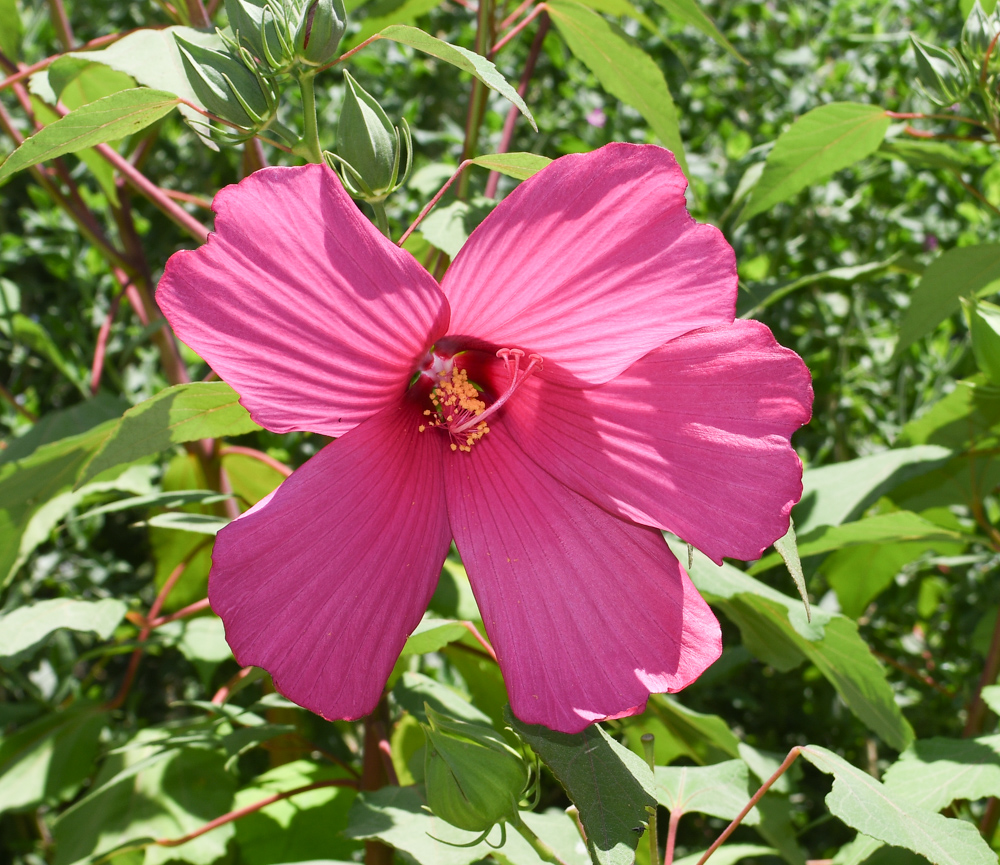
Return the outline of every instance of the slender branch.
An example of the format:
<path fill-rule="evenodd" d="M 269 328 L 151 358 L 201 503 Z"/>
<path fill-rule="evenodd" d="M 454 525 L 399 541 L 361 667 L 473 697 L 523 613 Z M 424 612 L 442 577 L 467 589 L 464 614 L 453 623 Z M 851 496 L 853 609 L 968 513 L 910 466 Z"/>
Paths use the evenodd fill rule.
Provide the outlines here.
<path fill-rule="evenodd" d="M 515 27 L 491 48 L 487 56 L 491 59 L 537 17 L 546 12 L 546 8 L 544 4 L 540 4 Z"/>
<path fill-rule="evenodd" d="M 459 624 L 463 625 L 481 645 L 488 656 L 496 663 L 497 661 L 497 656 L 494 650 L 487 640 L 483 636 L 476 627 L 474 623 L 470 621 L 460 621 Z"/>
<path fill-rule="evenodd" d="M 391 745 L 387 738 L 383 735 L 378 744 L 379 750 L 382 756 L 383 764 L 389 784 L 393 786 L 399 786 L 399 781 L 392 759 L 392 754 Z"/>
<path fill-rule="evenodd" d="M 170 622 L 191 616 L 206 609 L 210 609 L 209 598 L 204 598 L 189 605 L 171 614 L 159 617 L 147 622 L 149 629 L 155 629 Z"/>
<path fill-rule="evenodd" d="M 1000 209 L 994 205 L 978 190 L 962 178 L 960 172 L 952 168 L 951 173 L 955 178 L 967 191 L 988 208 L 996 215 L 1000 215 Z"/>
<path fill-rule="evenodd" d="M 183 192 L 160 187 L 164 194 L 175 200 L 191 204 L 208 210 L 212 210 L 212 202 L 205 198 L 195 195 Z"/>
<path fill-rule="evenodd" d="M 916 112 L 896 112 L 886 110 L 885 115 L 893 119 L 917 119 L 938 120 L 968 123 L 988 130 L 989 127 L 976 119 L 958 115 L 938 114 L 928 114 Z"/>
<path fill-rule="evenodd" d="M 224 456 L 228 454 L 237 454 L 249 457 L 257 460 L 267 465 L 287 477 L 291 475 L 293 470 L 278 460 L 259 450 L 250 447 L 231 445 L 227 445 L 219 449 L 220 456 Z"/>
<path fill-rule="evenodd" d="M 118 310 L 124 291 L 119 291 L 112 300 L 108 313 L 98 332 L 91 371 L 91 382 L 90 387 L 92 395 L 96 395 L 99 389 L 111 327 Z"/>
<path fill-rule="evenodd" d="M 186 9 L 190 25 L 197 28 L 205 28 L 211 26 L 211 21 L 202 0 L 185 0 Z"/>
<path fill-rule="evenodd" d="M 664 854 L 664 865 L 673 865 L 677 832 L 680 818 L 683 813 L 678 807 L 670 812 L 667 835 Z"/>
<path fill-rule="evenodd" d="M 228 699 L 233 690 L 237 684 L 248 676 L 254 669 L 253 665 L 242 668 L 221 687 L 220 687 L 211 700 L 212 704 L 217 705 L 223 705 Z"/>
<path fill-rule="evenodd" d="M 704 865 L 710 857 L 731 835 L 750 811 L 760 800 L 771 786 L 789 769 L 801 753 L 801 747 L 795 746 L 790 751 L 782 763 L 767 781 L 762 785 L 737 816 L 702 856 L 695 865 Z"/>
<path fill-rule="evenodd" d="M 38 416 L 18 403 L 16 397 L 4 386 L 0 383 L 0 396 L 12 406 L 16 412 L 29 421 L 33 423 L 37 422 Z"/>
<path fill-rule="evenodd" d="M 396 245 L 401 247 L 423 219 L 436 204 L 454 182 L 459 177 L 466 167 L 472 164 L 471 160 L 466 160 L 461 163 L 453 174 L 437 193 L 424 207 L 413 222 L 403 234 Z"/>
<path fill-rule="evenodd" d="M 463 162 L 474 157 L 477 150 L 482 116 L 485 109 L 487 88 L 478 78 L 473 78 L 468 107 L 462 157 Z M 485 56 L 493 40 L 492 26 L 493 22 L 494 0 L 479 0 L 475 45 L 476 52 Z M 460 200 L 464 200 L 468 194 L 471 174 L 465 174 L 460 177 L 457 195 Z"/>
<path fill-rule="evenodd" d="M 503 32 L 517 20 L 536 0 L 523 0 L 511 14 L 501 21 L 497 29 L 499 32 Z"/>
<path fill-rule="evenodd" d="M 369 45 L 382 38 L 381 34 L 375 34 L 337 58 L 325 65 L 317 68 L 317 74 L 343 62 Z"/>
<path fill-rule="evenodd" d="M 904 128 L 904 132 L 914 137 L 923 139 L 936 140 L 952 140 L 982 143 L 984 139 L 973 136 L 965 136 L 949 134 L 939 134 L 928 131 L 920 130 L 908 125 Z"/>
<path fill-rule="evenodd" d="M 213 17 L 221 4 L 222 0 L 209 0 L 206 11 L 209 16 Z"/>
<path fill-rule="evenodd" d="M 48 0 L 51 20 L 57 36 L 65 51 L 69 51 L 73 50 L 75 41 L 66 11 L 62 0 Z"/>
<path fill-rule="evenodd" d="M 313 790 L 331 787 L 344 787 L 357 788 L 357 782 L 350 779 L 331 779 L 316 782 L 268 797 L 252 804 L 225 814 L 207 823 L 198 829 L 182 837 L 173 839 L 159 839 L 150 843 L 154 845 L 166 847 L 175 847 L 184 844 L 221 826 L 239 819 L 279 801 Z"/>
<path fill-rule="evenodd" d="M 519 95 L 524 98 L 527 92 L 530 81 L 545 38 L 550 26 L 550 19 L 547 14 L 543 14 L 540 20 L 539 28 L 531 45 L 518 90 Z M 498 148 L 496 153 L 505 153 L 509 150 L 520 111 L 516 106 L 511 105 L 506 118 Z M 488 198 L 495 198 L 500 176 L 499 172 L 492 171 L 488 178 L 484 195 Z"/>
<path fill-rule="evenodd" d="M 388 717 L 388 705 L 384 694 L 373 712 L 364 718 L 363 725 L 364 733 L 362 763 L 362 772 L 359 789 L 367 791 L 378 790 L 387 784 L 388 778 L 379 743 L 385 736 L 386 721 Z M 365 845 L 365 865 L 392 865 L 394 858 L 394 851 L 392 847 L 378 840 L 366 840 Z"/>
<path fill-rule="evenodd" d="M 516 811 L 509 823 L 528 843 L 541 860 L 556 865 L 565 865 L 564 861 L 541 839 L 523 821 Z"/>
<path fill-rule="evenodd" d="M 980 834 L 989 842 L 991 842 L 1000 818 L 1000 801 L 995 796 L 989 798 L 982 818 L 979 825 Z"/>

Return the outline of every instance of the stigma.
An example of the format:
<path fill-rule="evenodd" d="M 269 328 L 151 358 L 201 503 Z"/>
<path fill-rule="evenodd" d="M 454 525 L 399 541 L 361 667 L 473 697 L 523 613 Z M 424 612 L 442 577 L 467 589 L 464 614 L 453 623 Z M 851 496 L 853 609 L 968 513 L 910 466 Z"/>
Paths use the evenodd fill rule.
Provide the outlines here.
<path fill-rule="evenodd" d="M 541 367 L 542 359 L 538 354 L 528 355 L 528 364 L 521 365 L 526 353 L 519 349 L 501 348 L 496 354 L 503 364 L 507 379 L 506 388 L 491 404 L 487 404 L 481 387 L 469 380 L 468 370 L 455 364 L 453 358 L 441 358 L 432 353 L 422 374 L 432 379 L 434 383 L 429 395 L 432 408 L 424 410 L 423 414 L 426 419 L 418 428 L 421 433 L 430 428 L 438 429 L 448 434 L 450 450 L 457 452 L 471 452 L 472 447 L 489 432 L 489 418 L 501 408 L 526 379 Z"/>

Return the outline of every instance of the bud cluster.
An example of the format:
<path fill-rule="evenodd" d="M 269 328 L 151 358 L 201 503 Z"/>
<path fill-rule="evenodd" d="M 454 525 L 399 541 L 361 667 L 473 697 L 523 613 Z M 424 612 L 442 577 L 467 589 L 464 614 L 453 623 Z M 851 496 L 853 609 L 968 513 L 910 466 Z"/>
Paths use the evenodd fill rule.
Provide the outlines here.
<path fill-rule="evenodd" d="M 261 66 L 265 75 L 277 75 L 292 72 L 301 67 L 318 67 L 335 59 L 337 50 L 346 28 L 347 16 L 343 0 L 226 0 L 226 9 L 236 43 L 250 51 Z"/>

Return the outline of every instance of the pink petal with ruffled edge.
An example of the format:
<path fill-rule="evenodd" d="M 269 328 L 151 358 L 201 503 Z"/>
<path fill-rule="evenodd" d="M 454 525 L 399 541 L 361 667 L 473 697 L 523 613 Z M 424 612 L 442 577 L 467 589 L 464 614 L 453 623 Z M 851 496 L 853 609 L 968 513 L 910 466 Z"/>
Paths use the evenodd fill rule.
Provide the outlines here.
<path fill-rule="evenodd" d="M 213 609 L 224 620 L 227 639 L 240 665 L 260 666 L 272 674 L 277 689 L 291 700 L 327 718 L 358 718 L 373 710 L 406 639 L 419 622 L 431 596 L 450 543 L 441 466 L 442 437 L 418 434 L 419 412 L 408 404 L 384 410 L 325 448 L 285 481 L 266 503 L 240 517 L 218 533 L 208 591 Z"/>
<path fill-rule="evenodd" d="M 171 256 L 155 297 L 178 336 L 201 356 L 236 390 L 255 421 L 274 432 L 308 430 L 338 437 L 375 412 L 399 400 L 419 359 L 448 324 L 448 305 L 435 281 L 408 253 L 395 247 L 363 216 L 328 167 L 317 165 L 266 168 L 223 190 L 215 197 L 216 229 L 205 246 Z"/>
<path fill-rule="evenodd" d="M 503 421 L 523 449 L 553 476 L 611 512 L 644 524 L 672 531 L 719 563 L 724 555 L 751 561 L 788 530 L 790 508 L 802 495 L 802 466 L 789 440 L 792 433 L 810 419 L 812 393 L 809 372 L 797 354 L 778 345 L 767 327 L 755 321 L 738 321 L 730 325 L 699 330 L 677 338 L 641 359 L 611 383 L 588 390 L 572 389 L 531 377 L 508 403 Z"/>
<path fill-rule="evenodd" d="M 577 732 L 596 720 L 641 712 L 650 693 L 679 690 L 697 678 L 721 653 L 721 634 L 716 619 L 667 547 L 659 532 L 621 521 L 551 478 L 519 449 L 502 427 L 496 427 L 470 452 L 445 461 L 450 522 L 489 635 L 497 653 L 514 712 L 521 720 L 569 733 Z"/>
<path fill-rule="evenodd" d="M 733 251 L 715 226 L 696 224 L 685 208 L 686 181 L 671 152 L 651 145 L 608 144 L 595 152 L 562 157 L 522 184 L 474 231 L 442 280 L 452 311 L 449 334 L 477 338 L 496 347 L 519 348 L 545 357 L 544 377 L 570 382 L 575 377 L 589 383 L 605 383 L 653 348 L 694 328 L 733 321 L 738 279 Z"/>

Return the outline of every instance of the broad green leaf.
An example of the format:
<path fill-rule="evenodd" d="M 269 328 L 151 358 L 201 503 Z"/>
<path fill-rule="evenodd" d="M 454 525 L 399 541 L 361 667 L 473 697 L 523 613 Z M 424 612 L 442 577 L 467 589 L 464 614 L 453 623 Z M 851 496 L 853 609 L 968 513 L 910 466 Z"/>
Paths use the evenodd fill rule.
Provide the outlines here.
<path fill-rule="evenodd" d="M 488 716 L 449 687 L 420 673 L 405 672 L 392 690 L 394 698 L 399 705 L 421 721 L 426 722 L 424 707 L 425 701 L 432 709 L 468 722 L 489 725 L 491 722 Z"/>
<path fill-rule="evenodd" d="M 796 120 L 777 140 L 767 158 L 764 170 L 738 220 L 741 223 L 781 202 L 789 199 L 803 189 L 861 160 L 879 147 L 891 122 L 884 109 L 874 105 L 844 102 L 837 102 L 815 108 Z"/>
<path fill-rule="evenodd" d="M 80 56 L 63 55 L 48 68 L 48 82 L 55 97 L 69 108 L 73 109 L 115 92 L 136 87 L 136 81 L 128 74 L 111 68 L 101 63 L 97 63 Z"/>
<path fill-rule="evenodd" d="M 673 759 L 682 754 L 701 764 L 710 764 L 739 756 L 739 740 L 720 716 L 700 713 L 686 707 L 671 696 L 653 694 L 648 703 L 649 714 L 655 715 L 664 733 L 675 741 L 677 746 L 669 759 Z M 658 729 L 655 734 L 655 745 L 658 750 L 665 738 Z M 657 763 L 661 759 L 657 749 Z"/>
<path fill-rule="evenodd" d="M 805 658 L 811 661 L 832 684 L 855 715 L 894 748 L 902 751 L 913 740 L 913 731 L 897 705 L 893 691 L 885 679 L 885 672 L 858 634 L 856 624 L 846 617 L 818 608 L 813 610 L 812 622 L 807 621 L 802 603 L 761 583 L 748 574 L 728 564 L 717 566 L 696 550 L 690 576 L 698 591 L 714 606 L 718 607 L 739 627 L 744 644 L 753 653 L 779 670 L 792 669 Z M 683 544 L 672 538 L 667 539 L 676 555 L 683 555 Z"/>
<path fill-rule="evenodd" d="M 927 865 L 927 859 L 903 848 L 886 846 L 882 842 L 868 836 L 859 833 L 854 840 L 840 849 L 833 861 L 833 865 Z"/>
<path fill-rule="evenodd" d="M 720 31 L 712 19 L 703 11 L 695 0 L 655 0 L 661 7 L 678 20 L 695 28 L 705 35 L 714 40 L 737 59 L 747 63 L 746 59 L 742 57 Z"/>
<path fill-rule="evenodd" d="M 800 556 L 805 557 L 862 544 L 884 543 L 903 541 L 960 541 L 964 539 L 960 533 L 949 530 L 916 514 L 906 511 L 898 511 L 877 515 L 837 526 L 821 526 L 799 539 L 798 548 Z M 780 563 L 782 558 L 775 553 L 761 559 L 749 569 L 749 573 L 759 573 Z"/>
<path fill-rule="evenodd" d="M 492 154 L 476 157 L 471 160 L 476 165 L 522 180 L 527 179 L 548 165 L 552 160 L 546 157 L 527 152 L 511 152 L 513 153 Z"/>
<path fill-rule="evenodd" d="M 421 223 L 421 231 L 427 241 L 453 258 L 457 255 L 473 231 L 497 205 L 496 201 L 479 196 L 474 196 L 471 201 L 455 201 L 443 207 L 435 208 Z"/>
<path fill-rule="evenodd" d="M 970 301 L 962 298 L 968 319 L 973 351 L 978 367 L 992 384 L 1000 384 L 1000 307 L 984 301 L 976 302 L 974 298 Z"/>
<path fill-rule="evenodd" d="M 214 536 L 231 521 L 227 519 L 205 514 L 194 514 L 182 512 L 168 512 L 152 516 L 146 521 L 146 525 L 157 528 L 174 530 Z"/>
<path fill-rule="evenodd" d="M 70 408 L 54 411 L 43 416 L 19 437 L 6 440 L 6 448 L 0 450 L 0 466 L 27 457 L 40 446 L 84 432 L 105 421 L 117 418 L 128 408 L 128 403 L 118 397 L 102 392 L 95 396 Z"/>
<path fill-rule="evenodd" d="M 656 23 L 640 10 L 627 0 L 576 0 L 583 5 L 597 12 L 616 17 L 625 16 L 634 18 L 638 21 L 651 33 L 657 33 L 658 29 Z"/>
<path fill-rule="evenodd" d="M 310 791 L 267 806 L 236 821 L 235 839 L 239 846 L 240 858 L 246 865 L 275 865 L 319 859 L 351 861 L 353 853 L 362 849 L 363 845 L 342 835 L 348 824 L 348 814 L 357 792 L 349 787 L 331 786 Z M 275 767 L 254 779 L 249 785 L 238 791 L 233 804 L 234 808 L 246 807 L 270 796 L 316 782 L 348 777 L 345 771 L 336 766 L 322 765 L 303 759 Z"/>
<path fill-rule="evenodd" d="M 807 619 L 811 619 L 811 612 L 809 598 L 798 550 L 794 521 L 790 519 L 789 529 L 786 535 L 774 542 L 774 547 L 784 562 L 791 576 L 806 609 Z"/>
<path fill-rule="evenodd" d="M 885 786 L 895 797 L 915 807 L 937 812 L 959 799 L 973 801 L 992 796 L 1000 796 L 1000 734 L 976 738 L 962 739 L 933 738 L 915 741 L 886 772 L 882 779 Z"/>
<path fill-rule="evenodd" d="M 141 496 L 133 496 L 93 508 L 79 514 L 76 518 L 81 520 L 104 514 L 139 508 L 155 507 L 170 508 L 176 508 L 191 504 L 213 504 L 230 499 L 231 495 L 209 490 L 186 490 L 188 491 L 164 492 Z"/>
<path fill-rule="evenodd" d="M 118 139 L 141 130 L 173 110 L 181 102 L 177 97 L 164 91 L 139 88 L 119 92 L 82 106 L 42 129 L 22 143 L 0 167 L 0 182 L 18 171 L 52 158 Z"/>
<path fill-rule="evenodd" d="M 876 152 L 877 156 L 899 159 L 919 168 L 933 168 L 960 171 L 967 170 L 975 161 L 971 156 L 946 142 L 930 141 L 914 141 L 895 139 L 884 141 Z"/>
<path fill-rule="evenodd" d="M 0 330 L 13 341 L 26 346 L 52 363 L 78 390 L 85 399 L 91 395 L 85 383 L 81 378 L 77 366 L 67 361 L 51 336 L 42 324 L 20 313 L 15 313 L 8 322 L 0 319 Z"/>
<path fill-rule="evenodd" d="M 116 423 L 113 419 L 80 434 L 39 446 L 22 459 L 0 464 L 0 588 L 9 581 L 34 542 L 30 537 L 26 543 L 25 536 L 34 518 L 40 516 L 31 535 L 37 539 L 42 533 L 41 522 L 48 522 L 50 529 L 65 513 L 61 506 L 67 503 L 51 505 L 53 499 L 71 490 L 73 483 L 81 468 L 110 434 Z"/>
<path fill-rule="evenodd" d="M 165 752 L 161 757 L 144 764 L 149 755 L 158 753 L 156 746 L 146 746 L 112 754 L 104 762 L 94 781 L 92 793 L 61 814 L 53 827 L 56 844 L 55 865 L 69 865 L 91 857 L 97 857 L 128 842 L 181 837 L 232 809 L 235 781 L 224 769 L 225 756 L 214 751 L 186 748 Z M 227 843 L 235 834 L 231 822 L 178 847 L 147 847 L 143 865 L 158 865 L 177 860 L 195 865 L 210 865 L 226 853 Z M 140 770 L 112 784 L 106 783 L 129 765 L 143 765 Z M 150 728 L 139 734 L 138 745 L 156 738 L 162 731 Z"/>
<path fill-rule="evenodd" d="M 233 655 L 226 641 L 223 623 L 217 616 L 198 616 L 200 617 L 171 622 L 157 629 L 156 635 L 169 644 L 177 647 L 187 660 L 195 666 L 204 685 L 207 689 L 215 671 L 222 662 L 232 659 Z"/>
<path fill-rule="evenodd" d="M 440 59 L 471 74 L 492 90 L 496 91 L 513 103 L 528 120 L 534 130 L 537 131 L 537 126 L 531 113 L 517 91 L 497 70 L 492 62 L 468 49 L 445 42 L 415 27 L 404 25 L 392 25 L 379 32 L 379 37 L 407 45 L 426 54 Z"/>
<path fill-rule="evenodd" d="M 639 111 L 665 146 L 672 151 L 682 169 L 688 174 L 675 106 L 662 71 L 651 58 L 625 33 L 591 10 L 569 0 L 551 0 L 545 4 L 552 19 L 571 52 L 592 71 L 606 91 Z"/>
<path fill-rule="evenodd" d="M 97 706 L 79 703 L 66 710 L 53 712 L 7 736 L 0 738 L 0 812 L 33 808 L 44 803 L 56 803 L 70 798 L 76 794 L 83 782 L 92 772 L 101 733 L 107 721 L 106 713 Z"/>
<path fill-rule="evenodd" d="M 634 827 L 643 825 L 648 819 L 647 808 L 656 804 L 653 774 L 641 758 L 610 738 L 600 726 L 594 725 L 577 734 L 558 733 L 542 726 L 524 724 L 507 711 L 507 722 L 530 746 L 556 777 L 578 809 L 592 859 L 600 865 L 632 865 L 638 838 Z"/>
<path fill-rule="evenodd" d="M 733 820 L 747 804 L 751 797 L 749 769 L 740 758 L 702 767 L 656 767 L 654 771 L 656 799 L 673 815 L 695 812 L 706 814 L 728 820 Z M 743 820 L 744 825 L 757 825 L 760 821 L 760 814 L 754 807 Z"/>
<path fill-rule="evenodd" d="M 802 748 L 802 756 L 823 772 L 834 776 L 833 787 L 825 802 L 832 813 L 860 832 L 894 846 L 904 847 L 925 857 L 936 865 L 996 865 L 996 854 L 992 852 L 973 824 L 962 820 L 946 818 L 934 812 L 913 806 L 901 799 L 869 774 L 857 768 L 827 749 L 813 745 Z"/>
<path fill-rule="evenodd" d="M 906 425 L 901 432 L 899 438 L 903 443 L 920 444 L 936 444 L 956 450 L 964 450 L 974 446 L 981 449 L 993 446 L 1000 442 L 1000 388 L 985 383 L 985 377 L 980 375 L 970 379 L 958 381 L 954 390 Z"/>
<path fill-rule="evenodd" d="M 895 352 L 897 356 L 915 341 L 930 333 L 942 322 L 958 310 L 960 297 L 973 297 L 1000 278 L 1000 244 L 993 243 L 954 248 L 941 255 L 930 264 L 912 294 L 909 307 L 900 325 L 900 333 Z"/>
<path fill-rule="evenodd" d="M 160 453 L 175 444 L 207 438 L 238 435 L 259 429 L 239 402 L 239 396 L 224 382 L 198 382 L 170 387 L 125 412 L 111 436 L 86 467 L 78 483 L 83 483 L 107 469 Z"/>
<path fill-rule="evenodd" d="M 22 22 L 18 6 L 18 0 L 0 0 L 0 50 L 9 58 L 16 61 L 21 57 L 20 49 L 23 30 Z"/>
<path fill-rule="evenodd" d="M 0 657 L 15 655 L 33 647 L 54 631 L 63 628 L 81 632 L 93 633 L 102 639 L 108 639 L 124 617 L 127 608 L 124 602 L 113 598 L 91 601 L 64 598 L 36 602 L 19 608 L 0 617 Z"/>
<path fill-rule="evenodd" d="M 727 843 L 717 850 L 711 857 L 711 865 L 739 865 L 745 859 L 767 856 L 778 856 L 778 851 L 771 847 L 748 844 L 731 844 Z M 696 865 L 704 855 L 703 851 L 674 860 L 674 865 Z"/>
<path fill-rule="evenodd" d="M 807 535 L 820 526 L 835 526 L 860 517 L 866 509 L 884 495 L 907 480 L 942 466 L 953 455 L 949 449 L 938 445 L 923 445 L 906 448 L 898 448 L 844 462 L 807 470 L 803 477 L 803 495 L 793 512 L 799 537 Z"/>
<path fill-rule="evenodd" d="M 466 627 L 456 622 L 430 618 L 424 618 L 408 638 L 401 652 L 401 656 L 417 654 L 424 654 L 437 651 L 450 643 L 460 640 L 470 634 Z"/>

